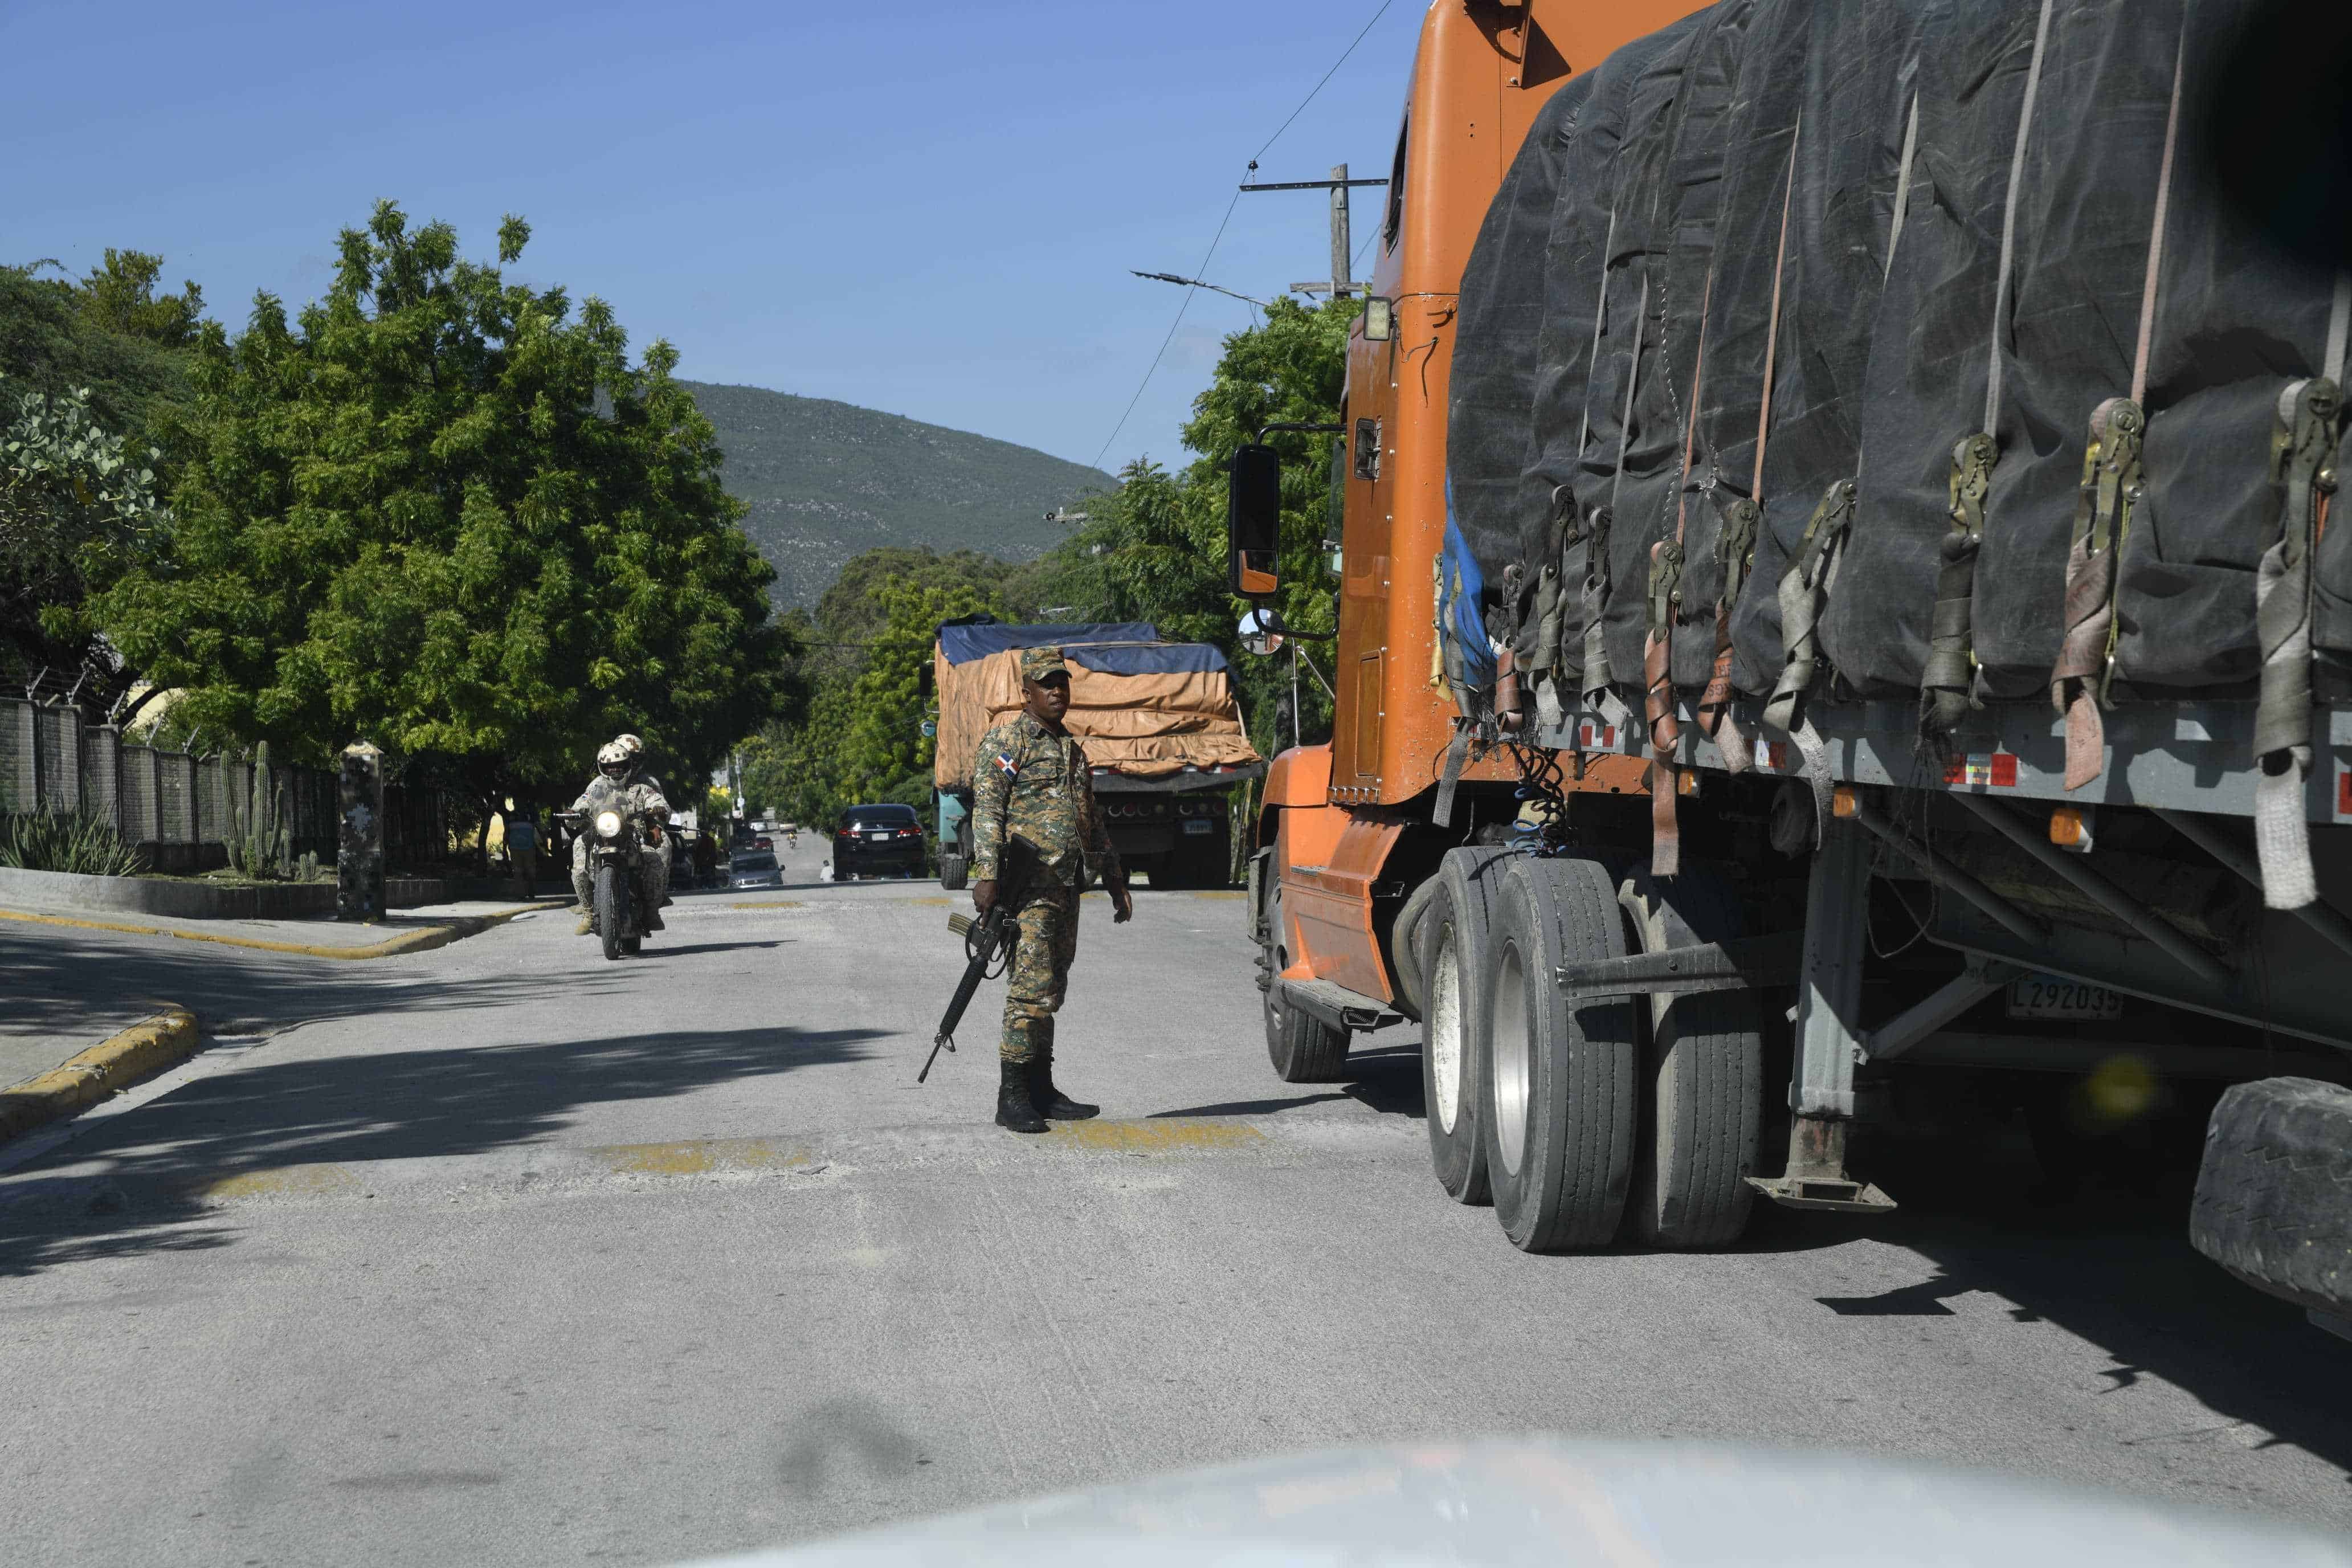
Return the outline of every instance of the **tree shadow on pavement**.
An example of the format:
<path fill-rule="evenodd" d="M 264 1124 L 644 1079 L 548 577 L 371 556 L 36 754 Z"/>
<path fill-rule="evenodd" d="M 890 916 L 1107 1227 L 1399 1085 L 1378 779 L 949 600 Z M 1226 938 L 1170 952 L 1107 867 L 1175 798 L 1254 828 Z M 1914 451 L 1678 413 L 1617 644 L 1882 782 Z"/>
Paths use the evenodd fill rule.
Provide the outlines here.
<path fill-rule="evenodd" d="M 210 1215 L 202 1189 L 225 1177 L 289 1166 L 470 1154 L 546 1140 L 583 1105 L 674 1096 L 707 1085 L 859 1059 L 879 1030 L 756 1028 L 627 1035 L 600 1039 L 489 1044 L 258 1061 L 189 1083 L 169 1096 L 169 1117 L 133 1114 L 107 1124 L 0 1184 L 0 1276 L 31 1273 L 67 1259 L 197 1244 L 172 1223 Z M 74 1169 L 68 1183 L 42 1180 L 44 1165 Z"/>
<path fill-rule="evenodd" d="M 0 995 L 6 995 L 10 1033 L 74 1035 L 96 1006 L 118 1011 L 125 1001 L 187 1005 L 207 1032 L 388 1013 L 501 1008 L 540 1004 L 554 996 L 590 994 L 617 982 L 593 971 L 450 975 L 441 957 L 449 948 L 403 957 L 362 961 L 334 960 L 171 940 L 105 940 L 107 933 L 75 932 L 73 941 L 23 941 L 0 931 Z"/>

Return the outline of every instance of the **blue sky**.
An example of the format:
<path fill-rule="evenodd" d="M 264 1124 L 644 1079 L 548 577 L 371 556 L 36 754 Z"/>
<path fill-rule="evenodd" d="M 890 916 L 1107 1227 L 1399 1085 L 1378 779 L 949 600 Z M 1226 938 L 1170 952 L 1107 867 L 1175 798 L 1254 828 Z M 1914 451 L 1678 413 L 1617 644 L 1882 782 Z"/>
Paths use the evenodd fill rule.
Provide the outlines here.
<path fill-rule="evenodd" d="M 467 254 L 492 259 L 499 215 L 520 212 L 535 230 L 519 274 L 609 300 L 638 344 L 662 335 L 679 346 L 685 375 L 845 400 L 1093 460 L 1167 331 L 1182 290 L 1129 278 L 1128 268 L 1193 274 L 1245 163 L 1379 8 L 1379 0 L 1196 0 L 1193 4 L 600 5 L 534 9 L 488 5 L 65 5 L 1 0 L 0 261 L 56 257 L 79 274 L 110 244 L 164 253 L 169 279 L 200 282 L 211 313 L 236 327 L 262 288 L 297 305 L 323 290 L 336 231 L 362 222 L 379 195 L 457 226 Z M 1394 0 L 1345 66 L 1265 156 L 1261 179 L 1315 178 L 1343 159 L 1360 175 L 1385 173 L 1423 0 Z M 1324 197 L 1308 192 L 1243 196 L 1207 278 L 1260 298 L 1328 271 Z M 1140 455 L 1181 459 L 1177 432 L 1226 333 L 1252 319 L 1248 306 L 1202 292 L 1104 466 Z M 1376 220 L 1378 191 L 1357 193 L 1358 244 Z"/>

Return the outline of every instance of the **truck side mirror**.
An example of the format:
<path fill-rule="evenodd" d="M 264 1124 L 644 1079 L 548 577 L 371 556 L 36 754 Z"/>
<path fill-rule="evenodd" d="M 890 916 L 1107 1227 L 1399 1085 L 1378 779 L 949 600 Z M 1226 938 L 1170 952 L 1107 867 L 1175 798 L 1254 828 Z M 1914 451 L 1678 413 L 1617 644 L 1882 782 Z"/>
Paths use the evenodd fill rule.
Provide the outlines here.
<path fill-rule="evenodd" d="M 1274 595 L 1279 588 L 1277 562 L 1280 514 L 1280 459 L 1274 448 L 1257 443 L 1237 447 L 1229 465 L 1229 590 L 1244 597 L 1259 598 Z"/>

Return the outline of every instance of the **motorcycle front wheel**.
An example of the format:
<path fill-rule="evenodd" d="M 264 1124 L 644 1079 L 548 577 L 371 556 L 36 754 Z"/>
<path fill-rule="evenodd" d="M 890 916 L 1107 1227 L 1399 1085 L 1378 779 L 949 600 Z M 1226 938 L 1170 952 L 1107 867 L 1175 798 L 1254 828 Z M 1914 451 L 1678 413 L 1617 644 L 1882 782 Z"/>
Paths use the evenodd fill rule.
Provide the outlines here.
<path fill-rule="evenodd" d="M 596 867 L 593 884 L 595 917 L 604 956 L 607 960 L 617 960 L 623 953 L 621 931 L 623 921 L 621 868 L 610 863 Z"/>

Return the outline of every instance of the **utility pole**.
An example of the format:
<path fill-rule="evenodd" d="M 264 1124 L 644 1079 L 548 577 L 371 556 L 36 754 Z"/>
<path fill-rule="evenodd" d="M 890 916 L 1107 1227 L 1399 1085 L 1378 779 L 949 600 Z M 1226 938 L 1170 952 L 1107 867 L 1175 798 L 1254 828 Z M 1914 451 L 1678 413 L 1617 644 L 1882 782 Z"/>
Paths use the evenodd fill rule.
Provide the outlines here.
<path fill-rule="evenodd" d="M 1299 293 L 1328 293 L 1339 299 L 1368 290 L 1368 285 L 1349 279 L 1352 253 L 1348 191 L 1356 187 L 1386 187 L 1390 182 L 1385 178 L 1350 179 L 1347 163 L 1334 166 L 1327 180 L 1241 184 L 1244 192 L 1328 189 L 1330 203 L 1330 273 L 1328 280 L 1293 283 L 1290 289 Z"/>

